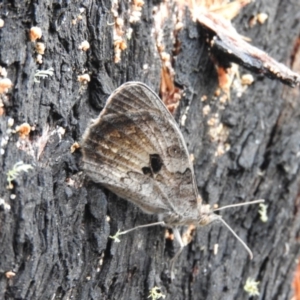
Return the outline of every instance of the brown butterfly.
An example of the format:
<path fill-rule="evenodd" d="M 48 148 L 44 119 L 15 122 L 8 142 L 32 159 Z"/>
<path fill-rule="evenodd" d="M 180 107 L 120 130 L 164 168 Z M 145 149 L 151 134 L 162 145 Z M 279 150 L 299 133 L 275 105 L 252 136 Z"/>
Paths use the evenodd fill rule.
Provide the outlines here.
<path fill-rule="evenodd" d="M 83 161 L 83 168 L 91 179 L 105 187 L 120 197 L 132 202 L 145 212 L 151 214 L 158 214 L 159 222 L 144 225 L 122 232 L 118 232 L 117 236 L 138 228 L 156 225 L 164 225 L 172 228 L 175 236 L 181 247 L 172 260 L 172 270 L 174 262 L 181 252 L 184 246 L 177 226 L 186 225 L 204 226 L 215 220 L 221 220 L 228 227 L 219 215 L 216 215 L 209 205 L 203 205 L 195 181 L 193 168 L 186 145 L 181 132 L 175 120 L 158 96 L 145 84 L 137 82 L 129 82 L 122 85 L 113 92 L 99 116 L 85 132 L 82 143 Z M 250 249 L 237 237 L 243 244 L 252 257 Z M 250 203 L 263 202 L 258 200 Z"/>

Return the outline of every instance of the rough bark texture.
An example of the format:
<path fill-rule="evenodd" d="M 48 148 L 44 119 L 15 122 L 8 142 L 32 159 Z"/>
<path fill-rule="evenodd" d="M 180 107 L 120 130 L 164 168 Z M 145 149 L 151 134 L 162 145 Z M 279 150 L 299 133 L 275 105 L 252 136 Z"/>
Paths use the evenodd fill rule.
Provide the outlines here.
<path fill-rule="evenodd" d="M 160 80 L 160 60 L 151 31 L 153 27 L 152 9 L 159 1 L 146 1 L 140 22 L 132 24 L 133 34 L 118 64 L 114 63 L 113 31 L 110 1 L 1 1 L 0 6 L 5 25 L 0 32 L 0 65 L 6 68 L 14 86 L 5 101 L 5 114 L 0 117 L 1 139 L 9 136 L 8 144 L 1 147 L 6 151 L 0 158 L 2 165 L 0 195 L 11 208 L 0 207 L 0 299 L 112 299 L 146 299 L 152 286 L 158 286 L 168 299 L 248 299 L 243 287 L 247 278 L 251 277 L 260 282 L 258 299 L 290 299 L 292 295 L 291 283 L 296 260 L 300 254 L 299 243 L 300 120 L 299 89 L 291 89 L 276 81 L 257 76 L 253 85 L 238 99 L 233 92 L 230 103 L 222 106 L 213 96 L 217 83 L 216 71 L 208 55 L 202 30 L 192 21 L 187 10 L 184 19 L 184 26 L 179 35 L 182 49 L 174 61 L 177 84 L 186 90 L 177 113 L 178 121 L 189 105 L 186 122 L 182 130 L 190 152 L 194 154 L 198 188 L 207 203 L 223 205 L 265 197 L 268 208 L 268 223 L 261 222 L 255 206 L 226 210 L 221 214 L 253 251 L 254 259 L 250 261 L 246 252 L 230 232 L 220 224 L 198 229 L 192 242 L 185 248 L 176 265 L 176 279 L 171 283 L 169 279 L 169 262 L 178 245 L 164 239 L 165 228 L 157 227 L 140 230 L 124 236 L 119 245 L 108 238 L 118 230 L 156 221 L 156 216 L 145 215 L 130 203 L 117 197 L 80 175 L 80 152 L 70 153 L 70 147 L 75 141 L 79 141 L 90 120 L 98 115 L 111 91 L 122 83 L 131 80 L 146 82 L 158 92 Z M 294 49 L 300 30 L 299 1 L 266 0 L 252 3 L 235 19 L 234 24 L 241 34 L 250 37 L 255 45 L 299 72 L 300 66 Z M 230 150 L 220 157 L 214 156 L 219 143 L 211 141 L 207 121 L 217 112 L 223 125 L 228 126 Z M 28 30 L 33 26 L 41 26 L 46 49 L 42 66 L 35 62 L 34 44 L 28 40 Z M 16 133 L 7 134 L 7 121 L 10 116 L 17 126 L 25 122 L 36 127 L 27 142 L 21 141 Z M 20 160 L 32 165 L 34 169 L 19 176 L 14 182 L 14 190 L 7 190 L 6 173 Z M 265 11 L 270 16 L 266 24 L 249 29 L 247 25 L 250 15 Z M 164 26 L 166 51 L 171 53 L 173 45 L 170 36 L 174 25 L 170 19 Z M 54 75 L 35 84 L 34 77 L 37 70 L 54 67 Z M 88 88 L 84 88 L 76 79 L 86 68 L 93 76 Z M 119 13 L 126 21 L 129 5 L 126 0 L 119 3 Z M 83 40 L 88 40 L 92 46 L 86 53 L 77 48 Z M 79 14 L 80 7 L 85 8 L 82 20 L 75 25 L 70 24 Z M 202 108 L 209 103 L 212 112 L 204 117 Z M 4 274 L 11 270 L 17 274 L 9 280 Z M 217 255 L 212 254 L 216 242 L 220 245 Z M 57 127 L 65 128 L 65 134 L 60 137 Z M 199 100 L 207 94 L 207 103 Z M 46 140 L 46 145 L 42 153 L 38 156 Z"/>

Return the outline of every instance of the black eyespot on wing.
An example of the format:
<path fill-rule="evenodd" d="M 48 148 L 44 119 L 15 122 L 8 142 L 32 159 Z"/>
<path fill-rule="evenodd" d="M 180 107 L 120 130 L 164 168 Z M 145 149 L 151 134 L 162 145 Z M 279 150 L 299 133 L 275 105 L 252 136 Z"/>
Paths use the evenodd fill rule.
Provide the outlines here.
<path fill-rule="evenodd" d="M 173 145 L 169 147 L 168 146 L 167 151 L 168 153 L 171 157 L 176 158 L 180 158 L 182 156 L 182 152 L 181 148 L 177 145 Z"/>
<path fill-rule="evenodd" d="M 158 173 L 161 169 L 163 165 L 163 162 L 161 158 L 158 154 L 150 154 L 150 162 L 151 168 L 153 172 L 154 173 Z"/>
<path fill-rule="evenodd" d="M 152 176 L 153 174 L 152 175 L 152 170 L 148 167 L 144 167 L 143 166 L 142 171 L 144 175 L 148 175 Z"/>

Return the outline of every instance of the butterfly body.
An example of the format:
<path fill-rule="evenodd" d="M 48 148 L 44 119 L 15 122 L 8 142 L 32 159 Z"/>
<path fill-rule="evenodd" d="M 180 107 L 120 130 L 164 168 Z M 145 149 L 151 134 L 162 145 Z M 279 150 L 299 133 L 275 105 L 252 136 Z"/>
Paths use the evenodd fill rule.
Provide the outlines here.
<path fill-rule="evenodd" d="M 122 198 L 126 199 L 138 206 L 146 213 L 158 214 L 160 220 L 164 221 L 167 226 L 173 226 L 208 223 L 218 217 L 203 205 L 196 186 L 193 168 L 185 142 L 176 122 L 173 117 L 157 95 L 148 87 L 142 83 L 134 82 L 128 82 L 116 89 L 109 98 L 103 110 L 84 135 L 82 146 L 83 152 L 83 167 L 91 178 Z"/>

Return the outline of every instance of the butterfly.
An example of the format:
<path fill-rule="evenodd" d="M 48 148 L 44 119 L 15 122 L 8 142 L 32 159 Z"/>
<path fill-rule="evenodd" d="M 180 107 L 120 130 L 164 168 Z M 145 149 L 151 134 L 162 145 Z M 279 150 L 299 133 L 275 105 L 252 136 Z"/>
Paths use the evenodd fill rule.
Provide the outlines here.
<path fill-rule="evenodd" d="M 189 153 L 181 132 L 175 120 L 156 93 L 145 84 L 138 82 L 127 82 L 115 90 L 108 99 L 106 104 L 99 116 L 88 128 L 85 133 L 81 144 L 83 156 L 83 168 L 93 181 L 100 184 L 115 194 L 133 203 L 146 213 L 158 215 L 159 222 L 143 225 L 118 233 L 118 235 L 127 233 L 138 228 L 156 225 L 164 225 L 173 229 L 174 235 L 180 244 L 180 248 L 172 260 L 171 276 L 174 277 L 173 272 L 174 263 L 184 247 L 179 231 L 177 226 L 188 225 L 203 226 L 220 219 L 228 227 L 219 215 L 207 205 L 203 204 L 196 185 L 193 166 L 189 158 Z M 250 249 L 245 245 L 248 252 L 252 255 Z"/>

